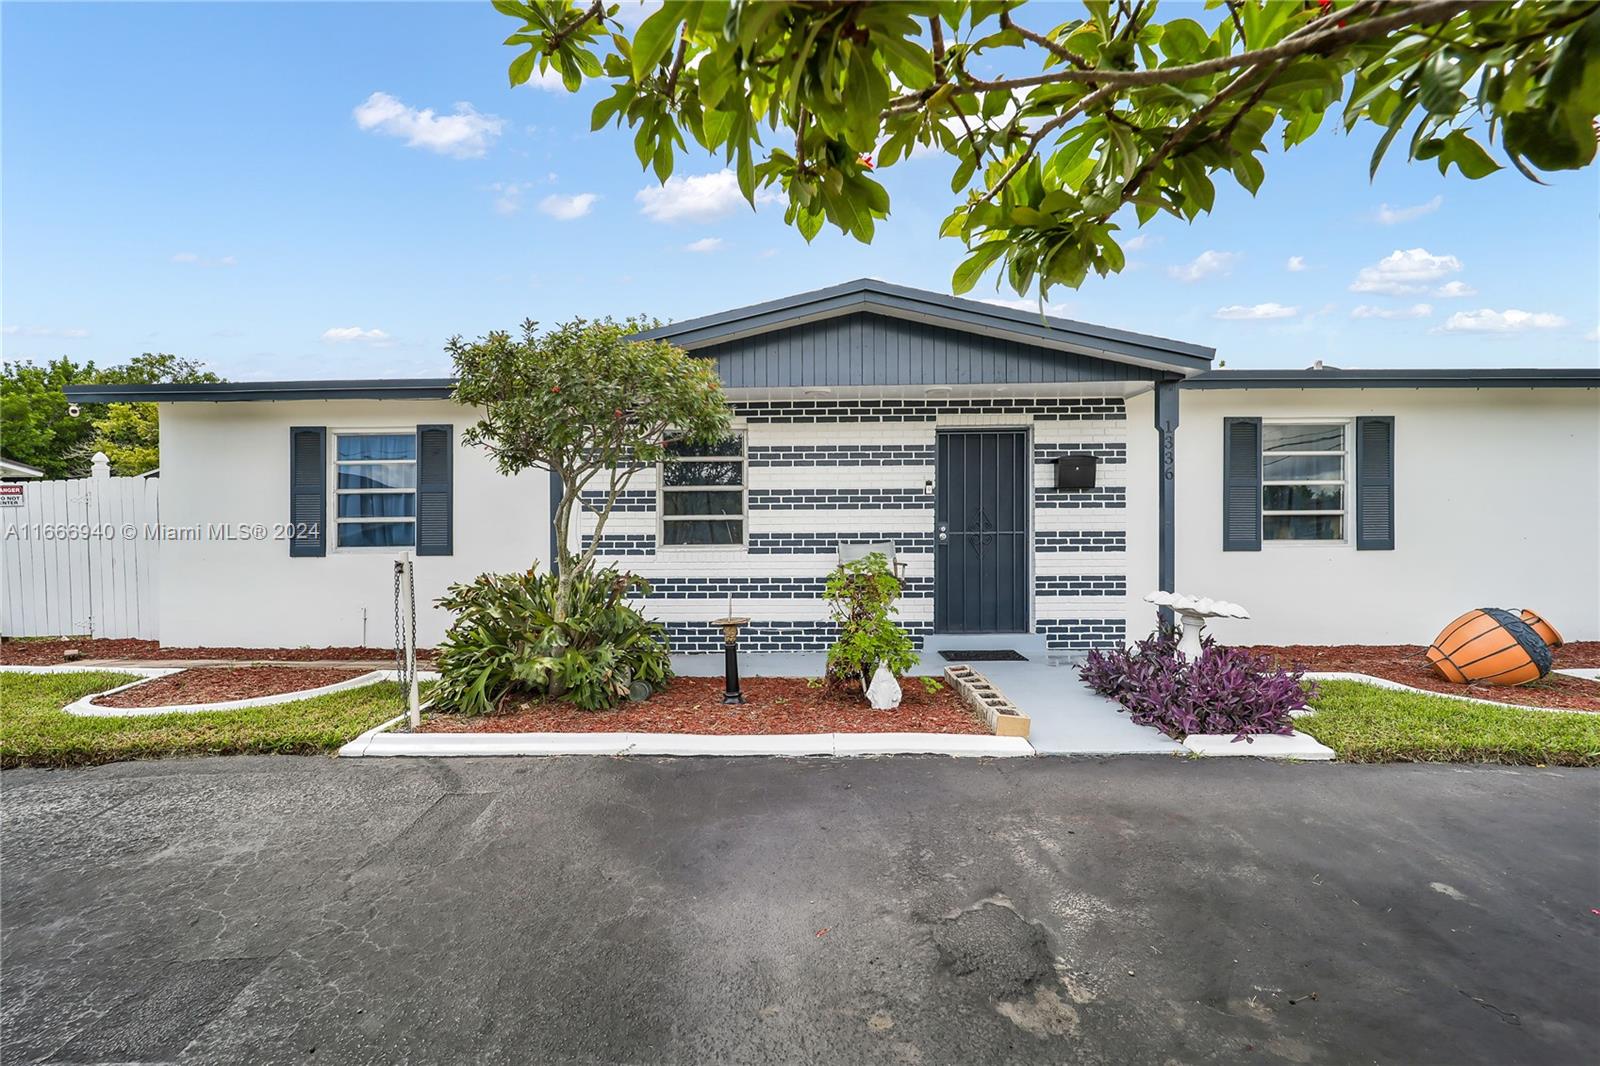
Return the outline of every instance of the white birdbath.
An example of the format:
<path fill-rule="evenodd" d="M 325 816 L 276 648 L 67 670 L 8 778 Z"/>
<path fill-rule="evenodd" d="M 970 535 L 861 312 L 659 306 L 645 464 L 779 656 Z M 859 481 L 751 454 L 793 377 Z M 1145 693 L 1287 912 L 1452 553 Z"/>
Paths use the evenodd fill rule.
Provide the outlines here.
<path fill-rule="evenodd" d="M 1192 663 L 1202 654 L 1201 635 L 1207 619 L 1218 617 L 1249 619 L 1250 613 L 1241 606 L 1231 602 L 1189 596 L 1181 594 L 1158 591 L 1147 595 L 1144 600 L 1158 606 L 1169 607 L 1180 616 L 1183 631 L 1178 650 Z"/>

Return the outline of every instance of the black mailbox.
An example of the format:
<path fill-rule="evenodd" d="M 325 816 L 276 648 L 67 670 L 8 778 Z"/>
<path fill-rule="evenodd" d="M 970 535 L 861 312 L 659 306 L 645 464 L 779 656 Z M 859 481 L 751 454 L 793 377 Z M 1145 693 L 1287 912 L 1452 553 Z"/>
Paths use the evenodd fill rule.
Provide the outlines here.
<path fill-rule="evenodd" d="M 1093 454 L 1067 454 L 1058 457 L 1055 461 L 1056 475 L 1056 490 L 1078 490 L 1095 488 L 1097 460 Z"/>

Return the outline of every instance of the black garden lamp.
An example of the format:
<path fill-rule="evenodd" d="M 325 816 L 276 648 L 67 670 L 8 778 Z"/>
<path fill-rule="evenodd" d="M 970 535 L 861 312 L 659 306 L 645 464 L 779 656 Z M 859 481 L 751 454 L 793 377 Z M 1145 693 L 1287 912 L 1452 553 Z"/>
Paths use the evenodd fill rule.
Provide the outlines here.
<path fill-rule="evenodd" d="M 730 616 L 715 620 L 709 623 L 722 629 L 725 645 L 725 690 L 722 703 L 726 705 L 737 705 L 745 702 L 741 691 L 738 664 L 738 636 L 740 628 L 750 622 L 749 617 L 733 617 L 730 610 Z"/>

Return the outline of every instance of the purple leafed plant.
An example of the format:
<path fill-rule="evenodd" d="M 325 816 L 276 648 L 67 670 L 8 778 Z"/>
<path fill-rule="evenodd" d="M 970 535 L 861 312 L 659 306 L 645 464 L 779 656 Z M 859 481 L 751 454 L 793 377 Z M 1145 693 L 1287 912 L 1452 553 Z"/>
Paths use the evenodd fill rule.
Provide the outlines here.
<path fill-rule="evenodd" d="M 1301 672 L 1280 669 L 1269 657 L 1218 645 L 1208 637 L 1202 641 L 1202 654 L 1192 663 L 1178 650 L 1179 630 L 1162 626 L 1132 648 L 1090 652 L 1078 675 L 1095 691 L 1119 701 L 1136 723 L 1154 726 L 1170 736 L 1233 734 L 1239 740 L 1254 734 L 1289 734 L 1294 731 L 1290 713 L 1315 696 L 1315 685 L 1305 686 Z"/>

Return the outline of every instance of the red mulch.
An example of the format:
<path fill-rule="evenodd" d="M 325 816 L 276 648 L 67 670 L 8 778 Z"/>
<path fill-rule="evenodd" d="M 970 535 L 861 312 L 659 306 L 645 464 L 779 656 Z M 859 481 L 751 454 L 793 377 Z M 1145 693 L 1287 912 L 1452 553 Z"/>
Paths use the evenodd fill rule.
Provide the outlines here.
<path fill-rule="evenodd" d="M 248 667 L 199 667 L 148 681 L 128 690 L 95 699 L 94 705 L 110 707 L 143 707 L 193 704 L 250 698 L 305 690 L 336 683 L 360 675 L 364 671 L 339 668 L 305 668 L 270 666 Z"/>
<path fill-rule="evenodd" d="M 422 722 L 422 732 L 640 732 L 733 735 L 895 732 L 987 734 L 985 724 L 965 705 L 948 685 L 931 694 L 917 678 L 902 679 L 903 702 L 896 711 L 874 711 L 861 694 L 810 687 L 805 678 L 748 678 L 741 685 L 747 703 L 731 706 L 722 705 L 722 678 L 679 677 L 648 701 L 624 704 L 611 711 L 583 711 L 561 701 L 532 700 L 508 702 L 503 712 L 481 716 L 436 715 Z"/>
<path fill-rule="evenodd" d="M 1449 682 L 1435 673 L 1425 656 L 1427 647 L 1418 645 L 1344 645 L 1338 646 L 1296 645 L 1288 646 L 1255 646 L 1250 650 L 1275 656 L 1308 671 L 1349 671 L 1360 672 L 1431 691 L 1468 696 L 1507 704 L 1600 712 L 1600 683 L 1553 673 L 1543 679 L 1520 686 L 1462 685 Z M 1600 641 L 1569 642 L 1554 653 L 1555 668 L 1600 667 Z"/>
<path fill-rule="evenodd" d="M 335 647 L 313 648 L 166 647 L 153 640 L 125 639 L 77 639 L 44 638 L 40 639 L 13 639 L 0 641 L 0 665 L 50 665 L 64 662 L 63 651 L 76 648 L 82 655 L 82 661 L 106 659 L 137 659 L 160 660 L 189 659 L 225 659 L 251 662 L 341 660 L 392 660 L 394 648 Z M 432 650 L 418 649 L 418 660 L 432 661 Z"/>

